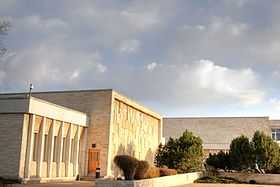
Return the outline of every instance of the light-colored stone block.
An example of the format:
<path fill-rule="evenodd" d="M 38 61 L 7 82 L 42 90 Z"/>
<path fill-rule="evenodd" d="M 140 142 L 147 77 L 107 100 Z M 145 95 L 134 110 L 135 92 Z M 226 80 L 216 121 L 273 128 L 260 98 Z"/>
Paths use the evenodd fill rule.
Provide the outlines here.
<path fill-rule="evenodd" d="M 97 180 L 96 183 L 96 187 L 169 187 L 183 185 L 192 183 L 197 179 L 202 177 L 204 173 L 200 172 L 195 172 L 191 173 L 181 174 L 171 176 L 167 176 L 163 177 L 149 179 L 137 180 L 128 181 L 114 180 L 107 179 Z"/>

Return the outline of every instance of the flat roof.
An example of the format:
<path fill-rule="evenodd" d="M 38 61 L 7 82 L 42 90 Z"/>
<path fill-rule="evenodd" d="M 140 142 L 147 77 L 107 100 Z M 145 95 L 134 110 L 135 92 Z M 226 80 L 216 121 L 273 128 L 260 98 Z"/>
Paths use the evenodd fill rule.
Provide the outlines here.
<path fill-rule="evenodd" d="M 158 119 L 162 119 L 162 117 L 161 115 L 146 107 L 140 104 L 136 101 L 128 97 L 113 89 L 89 89 L 87 90 L 69 90 L 51 91 L 45 91 L 33 92 L 31 93 L 38 94 L 57 93 L 66 93 L 85 92 L 112 92 L 112 96 L 117 99 L 125 103 L 142 112 L 153 117 Z M 27 96 L 28 94 L 28 92 L 19 92 L 11 93 L 13 92 L 9 93 L 0 93 L 0 99 L 3 98 L 12 98 L 22 96 Z"/>
<path fill-rule="evenodd" d="M 75 92 L 96 92 L 113 91 L 113 89 L 109 89 L 111 88 L 107 89 L 86 89 L 70 90 L 60 90 L 44 91 L 35 91 L 31 93 L 35 93 L 38 94 L 43 93 L 65 93 L 70 92 L 68 93 Z M 11 95 L 21 95 L 25 94 L 27 95 L 30 93 L 28 92 L 10 92 L 4 93 L 6 92 L 0 92 L 0 96 Z"/>
<path fill-rule="evenodd" d="M 35 114 L 41 116 L 45 116 L 45 117 L 70 123 L 82 126 L 87 126 L 87 116 L 85 113 L 62 106 L 53 103 L 40 99 L 33 97 L 16 97 L 14 98 L 1 98 L 0 101 L 0 114 L 15 113 L 26 113 Z"/>

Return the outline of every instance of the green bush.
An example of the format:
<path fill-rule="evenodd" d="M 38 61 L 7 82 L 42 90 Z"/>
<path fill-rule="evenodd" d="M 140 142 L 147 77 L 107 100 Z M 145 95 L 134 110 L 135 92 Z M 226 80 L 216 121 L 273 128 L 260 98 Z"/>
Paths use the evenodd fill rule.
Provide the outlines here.
<path fill-rule="evenodd" d="M 168 142 L 164 146 L 160 145 L 157 152 L 155 159 L 155 164 L 159 167 L 167 166 L 169 168 L 176 169 L 179 173 L 183 173 L 197 171 L 201 170 L 202 166 L 203 155 L 202 140 L 198 137 L 194 136 L 191 132 L 185 131 L 182 136 L 177 139 L 174 139 L 170 138 Z"/>
<path fill-rule="evenodd" d="M 135 179 L 139 180 L 140 179 L 144 179 L 147 172 L 150 167 L 149 163 L 146 161 L 138 161 L 138 166 L 137 166 L 134 178 Z"/>
<path fill-rule="evenodd" d="M 138 162 L 139 162 L 136 158 L 126 155 L 116 155 L 114 159 L 114 163 L 122 170 L 125 178 L 125 180 L 133 180 L 134 178 L 135 173 L 138 166 Z"/>
<path fill-rule="evenodd" d="M 254 158 L 260 168 L 265 170 L 267 172 L 271 172 L 278 173 L 280 166 L 280 151 L 279 146 L 271 137 L 266 135 L 262 132 L 258 131 L 256 131 L 254 135 L 251 143 L 254 150 L 253 152 L 254 154 Z"/>
<path fill-rule="evenodd" d="M 210 152 L 209 156 L 206 161 L 207 164 L 212 166 L 216 168 L 216 169 L 220 168 L 218 169 L 230 169 L 231 167 L 230 161 L 229 154 L 222 151 L 221 151 L 216 154 L 211 154 Z"/>
<path fill-rule="evenodd" d="M 230 159 L 230 162 L 233 169 L 240 170 L 251 168 L 254 164 L 253 154 L 253 150 L 248 138 L 242 135 L 242 136 L 236 138 L 232 140 L 230 147 L 229 155 Z"/>

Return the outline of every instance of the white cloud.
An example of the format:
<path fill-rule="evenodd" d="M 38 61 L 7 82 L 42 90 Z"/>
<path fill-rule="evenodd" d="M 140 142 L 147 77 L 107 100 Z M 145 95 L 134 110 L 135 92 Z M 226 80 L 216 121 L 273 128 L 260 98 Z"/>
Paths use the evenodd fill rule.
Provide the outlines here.
<path fill-rule="evenodd" d="M 202 92 L 197 95 L 193 97 L 201 97 L 205 96 L 210 95 L 210 99 L 217 99 L 217 100 L 225 98 L 229 100 L 236 100 L 241 103 L 245 105 L 257 104 L 262 102 L 264 96 L 264 92 L 259 88 L 258 81 L 254 72 L 250 69 L 232 69 L 222 66 L 217 65 L 213 62 L 209 60 L 201 60 L 194 63 L 188 65 L 184 67 L 184 70 L 180 72 L 180 78 L 177 82 L 177 84 L 182 90 L 184 85 L 186 85 L 188 89 L 184 89 L 185 93 L 195 92 Z"/>
<path fill-rule="evenodd" d="M 122 41 L 119 47 L 119 51 L 122 53 L 134 53 L 138 51 L 140 47 L 140 41 L 138 40 L 126 40 Z"/>
<path fill-rule="evenodd" d="M 98 71 L 98 72 L 103 73 L 107 71 L 107 67 L 104 65 L 100 63 L 96 63 L 95 65 Z"/>
<path fill-rule="evenodd" d="M 78 70 L 75 70 L 72 74 L 70 78 L 72 80 L 77 78 L 81 75 L 80 74 Z"/>
<path fill-rule="evenodd" d="M 197 27 L 195 28 L 201 31 L 205 30 L 206 28 L 206 26 L 202 25 L 198 25 L 194 26 Z"/>
<path fill-rule="evenodd" d="M 49 46 L 46 42 L 46 45 L 42 45 L 35 48 L 29 48 L 21 51 L 16 54 L 0 64 L 0 69 L 7 74 L 2 79 L 2 81 L 5 85 L 7 89 L 12 89 L 15 87 L 21 87 L 25 85 L 30 81 L 39 86 L 35 86 L 39 89 L 43 89 L 51 85 L 71 86 L 71 82 L 68 80 L 89 80 L 93 78 L 91 76 L 98 77 L 100 73 L 105 73 L 107 69 L 105 65 L 101 63 L 101 59 L 99 53 L 97 52 L 89 54 L 82 52 L 70 51 L 62 46 Z"/>
<path fill-rule="evenodd" d="M 269 103 L 274 110 L 280 111 L 280 99 L 276 98 L 270 98 L 269 101 Z"/>
<path fill-rule="evenodd" d="M 140 11 L 139 12 L 135 11 L 125 10 L 120 13 L 121 17 L 122 16 L 127 20 L 129 24 L 138 29 L 143 30 L 149 29 L 160 22 L 158 15 L 156 11 L 144 11 L 146 12 Z"/>
<path fill-rule="evenodd" d="M 243 33 L 249 29 L 247 24 L 241 22 L 237 22 L 228 17 L 223 18 L 219 17 L 213 17 L 209 25 L 210 30 L 208 31 L 215 33 L 219 33 L 223 32 L 224 34 L 228 34 L 234 36 L 239 36 L 243 34 Z"/>
<path fill-rule="evenodd" d="M 155 62 L 153 62 L 149 64 L 146 66 L 146 68 L 148 71 L 152 71 L 156 68 L 158 64 Z"/>

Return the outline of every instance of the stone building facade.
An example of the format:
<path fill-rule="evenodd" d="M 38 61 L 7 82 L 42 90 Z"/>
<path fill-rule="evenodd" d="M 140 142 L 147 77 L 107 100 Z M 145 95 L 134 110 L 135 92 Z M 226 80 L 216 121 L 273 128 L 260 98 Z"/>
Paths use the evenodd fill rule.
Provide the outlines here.
<path fill-rule="evenodd" d="M 34 180 L 54 178 L 61 179 L 61 178 L 70 179 L 74 179 L 79 172 L 80 161 L 85 155 L 85 142 L 82 140 L 86 133 L 87 119 L 86 114 L 63 107 L 52 104 L 42 100 L 31 97 L 27 98 L 22 97 L 16 98 L 0 99 L 0 145 L 1 149 L 0 160 L 0 176 L 10 178 L 20 178 L 25 181 Z"/>
<path fill-rule="evenodd" d="M 203 142 L 203 146 L 205 155 L 207 155 L 210 153 L 215 153 L 221 150 L 225 151 L 229 151 L 231 141 L 235 138 L 241 135 L 245 135 L 251 139 L 254 133 L 258 130 L 263 132 L 267 134 L 267 135 L 271 135 L 272 131 L 272 123 L 276 129 L 280 127 L 279 121 L 275 121 L 271 120 L 267 117 L 220 117 L 190 118 L 186 118 L 163 118 L 163 135 L 167 140 L 171 137 L 175 138 L 180 136 L 183 131 L 187 130 L 193 132 L 197 136 L 201 138 Z M 279 141 L 280 139 L 280 133 L 279 135 Z"/>
<path fill-rule="evenodd" d="M 113 159 L 116 154 L 129 154 L 140 159 L 146 159 L 152 163 L 155 152 L 162 138 L 162 117 L 158 114 L 144 107 L 133 101 L 110 89 L 106 90 L 90 90 L 72 91 L 42 92 L 32 93 L 32 98 L 52 104 L 86 116 L 86 122 L 78 135 L 83 142 L 80 143 L 79 150 L 74 149 L 74 152 L 78 152 L 79 156 L 79 166 L 74 166 L 71 161 L 72 156 L 58 158 L 65 160 L 65 163 L 60 161 L 55 163 L 50 161 L 51 165 L 44 163 L 44 158 L 39 154 L 39 164 L 43 158 L 42 164 L 34 165 L 31 158 L 29 169 L 31 175 L 18 175 L 19 177 L 28 179 L 41 180 L 57 179 L 61 178 L 66 179 L 70 179 L 78 174 L 81 176 L 94 176 L 96 167 L 101 167 L 101 176 L 110 176 L 117 175 L 118 171 L 113 163 Z M 58 123 L 62 121 L 54 118 L 55 122 L 51 121 L 47 118 L 44 121 L 44 115 L 40 114 L 43 118 L 35 118 L 36 124 L 41 124 L 43 120 L 46 125 L 44 131 L 54 134 L 60 133 L 62 135 L 56 135 L 62 138 L 62 141 L 68 141 L 74 139 L 77 135 L 77 127 L 72 124 L 70 129 L 68 122 L 63 123 L 63 132 L 55 130 L 59 127 L 53 129 L 52 126 L 62 126 Z M 0 105 L 0 127 L 8 131 L 7 126 L 14 120 L 16 121 L 14 127 L 9 127 L 12 131 L 15 127 L 21 128 L 22 121 L 30 121 L 30 117 L 23 115 L 19 116 L 4 114 L 1 113 L 1 109 L 4 109 L 4 105 Z M 14 93 L 12 94 L 0 94 L 0 100 L 5 101 L 7 104 L 11 100 L 18 97 L 26 97 L 25 93 Z M 4 156 L 0 155 L 0 163 L 5 162 L 8 158 Z M 8 136 L 0 133 L 0 142 Z M 33 131 L 36 132 L 42 127 L 34 125 Z M 18 107 L 12 107 L 10 111 L 16 111 Z M 21 152 L 25 152 L 29 148 L 23 147 Z M 73 119 L 67 113 L 63 113 L 71 119 Z M 17 157 L 21 163 L 23 157 Z M 13 169 L 10 176 L 16 173 Z M 18 136 L 23 139 L 27 136 Z M 1 121 L 7 120 L 7 124 Z M 66 150 L 70 145 L 66 144 Z M 0 176 L 3 175 L 0 168 Z M 42 147 L 41 142 L 37 145 Z M 26 134 L 30 133 L 28 128 Z M 14 150 L 19 151 L 15 146 Z M 51 126 L 47 124 L 56 124 Z M 71 133 L 69 136 L 69 129 Z M 19 118 L 20 122 L 16 119 Z"/>

